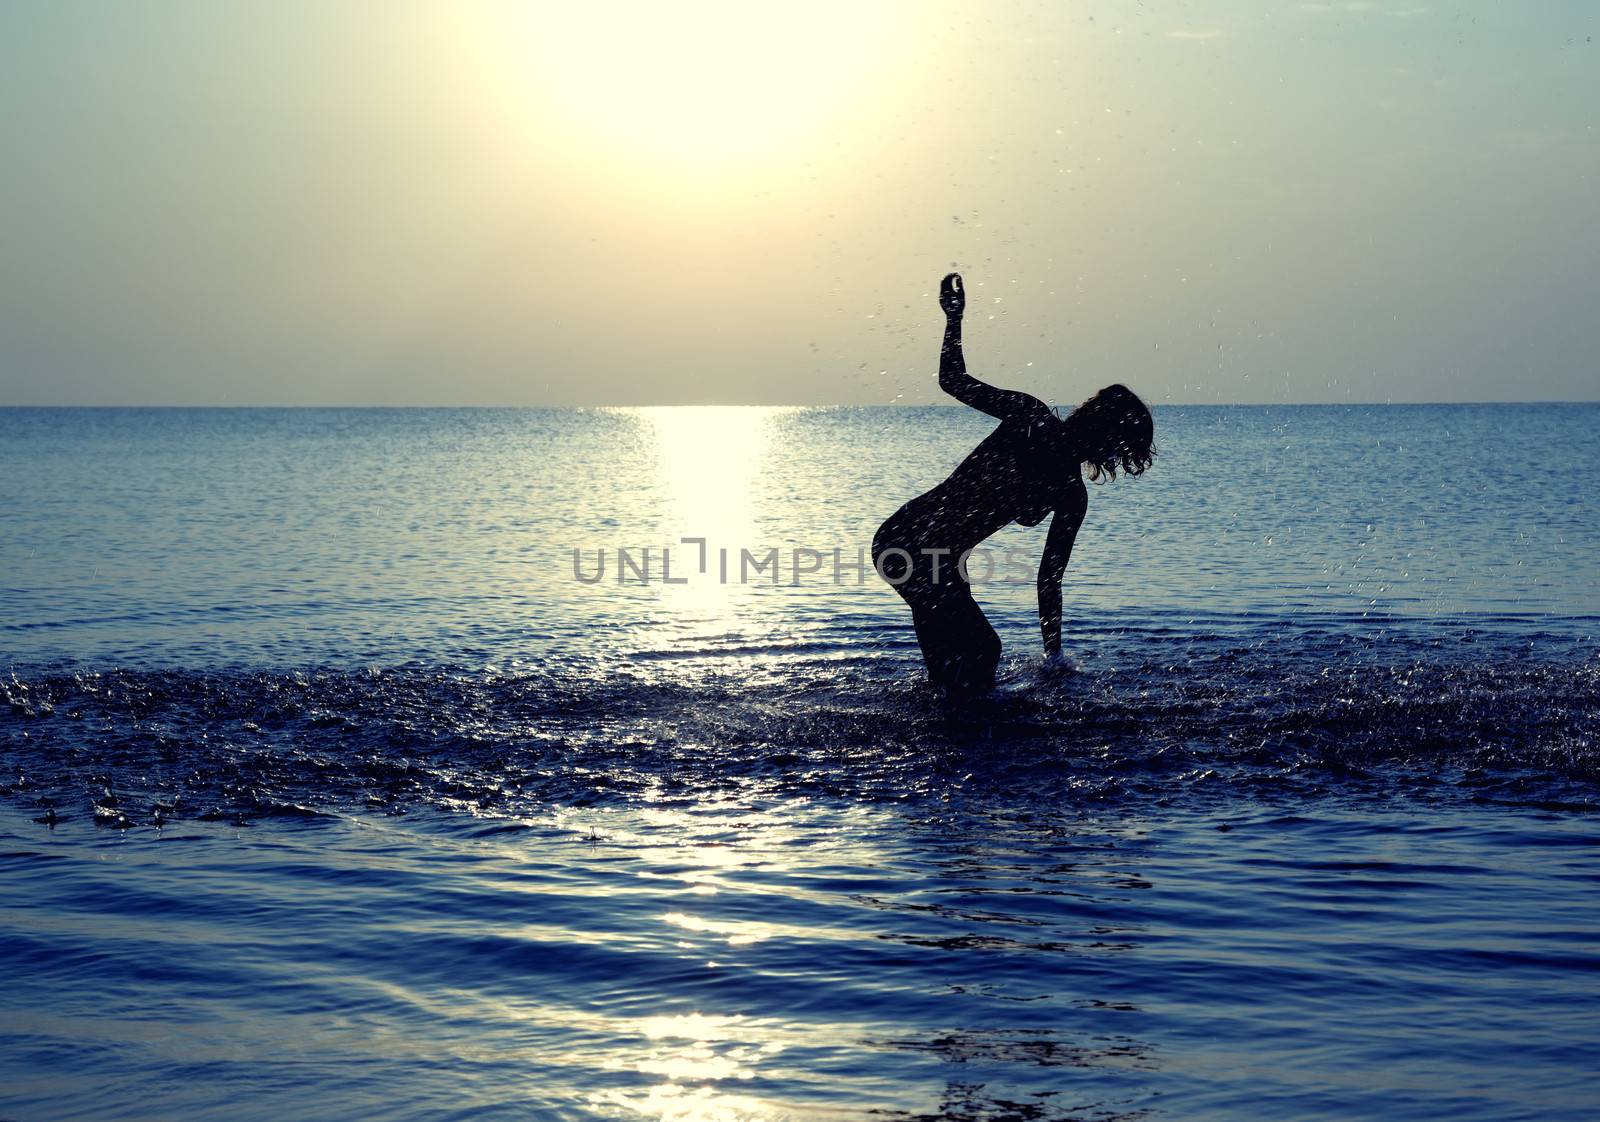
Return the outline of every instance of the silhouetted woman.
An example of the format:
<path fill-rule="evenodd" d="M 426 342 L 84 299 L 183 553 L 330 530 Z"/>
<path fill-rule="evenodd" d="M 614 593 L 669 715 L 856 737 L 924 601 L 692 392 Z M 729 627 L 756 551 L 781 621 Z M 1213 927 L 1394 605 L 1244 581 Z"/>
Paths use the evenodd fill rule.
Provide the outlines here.
<path fill-rule="evenodd" d="M 1047 658 L 1060 658 L 1061 580 L 1088 503 L 1081 467 L 1087 465 L 1090 480 L 1113 479 L 1119 467 L 1126 475 L 1140 475 L 1153 461 L 1153 420 L 1138 396 L 1119 383 L 1102 389 L 1063 419 L 1030 394 L 996 388 L 967 374 L 962 350 L 961 326 L 965 300 L 961 277 L 952 273 L 943 278 L 939 300 L 947 318 L 938 377 L 941 390 L 1002 422 L 940 485 L 906 503 L 879 528 L 873 543 L 874 565 L 911 606 L 917 638 L 932 682 L 950 693 L 975 693 L 992 688 L 1002 643 L 972 596 L 962 563 L 966 553 L 1011 521 L 1032 527 L 1053 513 L 1037 580 L 1040 622 Z"/>

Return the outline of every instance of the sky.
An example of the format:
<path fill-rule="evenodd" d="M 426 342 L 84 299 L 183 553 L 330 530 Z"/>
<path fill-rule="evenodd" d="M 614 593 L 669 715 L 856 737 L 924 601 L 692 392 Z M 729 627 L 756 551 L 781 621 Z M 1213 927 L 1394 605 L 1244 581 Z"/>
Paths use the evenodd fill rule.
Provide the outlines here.
<path fill-rule="evenodd" d="M 968 283 L 967 356 L 974 374 L 1064 404 L 1120 380 L 1154 403 L 1600 399 L 1600 135 L 1600 7 L 1587 0 L 1171 3 L 860 0 L 512 3 L 507 0 L 163 0 L 7 0 L 0 24 L 0 404 L 475 405 L 936 403 L 939 277 L 958 268 Z"/>

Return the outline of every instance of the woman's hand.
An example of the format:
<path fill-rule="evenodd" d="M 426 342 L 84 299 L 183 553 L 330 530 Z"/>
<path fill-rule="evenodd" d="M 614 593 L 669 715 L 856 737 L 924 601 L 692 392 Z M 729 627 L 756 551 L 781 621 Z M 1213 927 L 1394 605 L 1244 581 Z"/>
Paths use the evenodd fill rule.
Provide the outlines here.
<path fill-rule="evenodd" d="M 948 318 L 957 319 L 963 315 L 965 303 L 964 287 L 961 276 L 956 272 L 945 275 L 941 284 L 939 303 Z"/>

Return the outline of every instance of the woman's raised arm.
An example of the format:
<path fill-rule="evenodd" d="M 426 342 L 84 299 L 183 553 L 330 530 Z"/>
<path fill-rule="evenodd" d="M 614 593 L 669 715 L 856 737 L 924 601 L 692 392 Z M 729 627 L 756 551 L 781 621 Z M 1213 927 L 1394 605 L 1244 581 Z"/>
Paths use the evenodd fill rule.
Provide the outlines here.
<path fill-rule="evenodd" d="M 940 354 L 939 387 L 965 404 L 1001 420 L 1019 415 L 1028 416 L 1049 410 L 1038 398 L 1020 391 L 1000 389 L 967 374 L 962 347 L 962 320 L 965 304 L 964 289 L 960 275 L 952 272 L 942 279 L 939 302 L 946 315 L 946 328 Z"/>

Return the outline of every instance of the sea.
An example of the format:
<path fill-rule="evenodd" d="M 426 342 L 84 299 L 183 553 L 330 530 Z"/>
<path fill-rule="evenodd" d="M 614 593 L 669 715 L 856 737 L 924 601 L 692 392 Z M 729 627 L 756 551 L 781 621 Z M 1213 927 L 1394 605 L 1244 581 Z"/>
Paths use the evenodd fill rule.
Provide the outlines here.
<path fill-rule="evenodd" d="M 1111 1122 L 1115 1120 L 1595 1120 L 1600 1099 L 1600 404 L 1508 405 L 1156 406 L 1157 462 L 1145 476 L 1092 486 L 1064 583 L 1066 666 L 1042 660 L 1033 577 L 1046 528 L 1008 527 L 965 565 L 1005 648 L 995 693 L 956 704 L 927 687 L 906 606 L 863 557 L 881 520 L 945 476 L 994 422 L 962 408 L 320 409 L 0 409 L 0 1120 L 620 1120 L 624 1122 Z"/>

